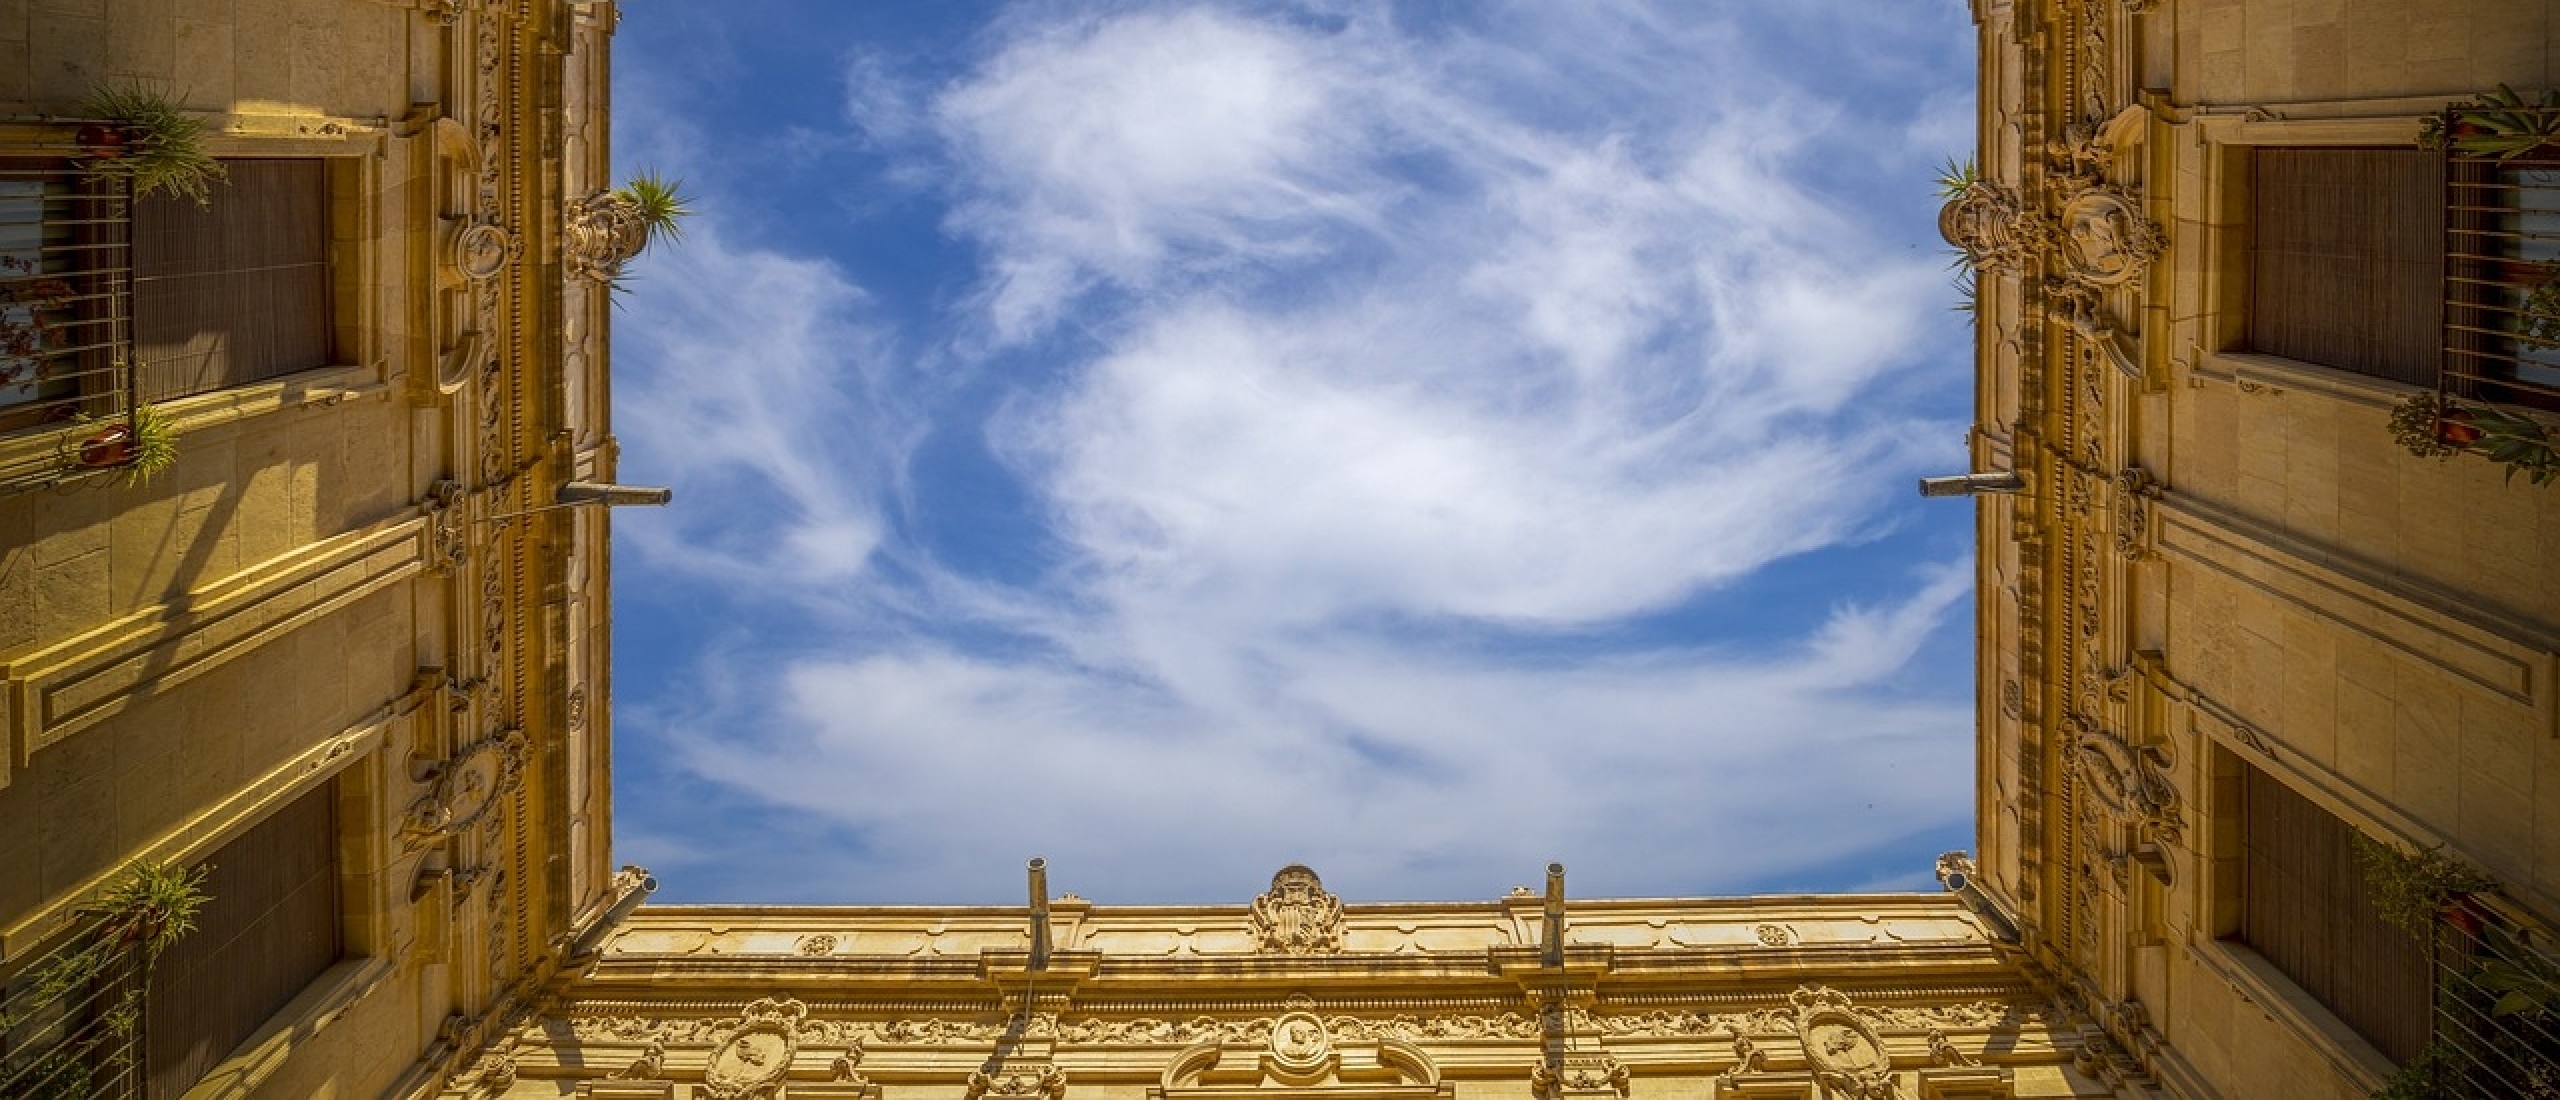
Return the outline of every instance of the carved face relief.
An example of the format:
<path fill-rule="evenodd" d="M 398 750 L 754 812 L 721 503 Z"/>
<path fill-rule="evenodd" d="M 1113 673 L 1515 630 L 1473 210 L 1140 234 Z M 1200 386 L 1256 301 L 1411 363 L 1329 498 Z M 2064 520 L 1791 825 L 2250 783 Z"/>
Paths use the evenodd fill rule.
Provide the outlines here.
<path fill-rule="evenodd" d="M 1329 1038 L 1322 1022 L 1310 1012 L 1291 1012 L 1275 1020 L 1271 1034 L 1270 1047 L 1273 1058 L 1283 1068 L 1296 1071 L 1312 1070 L 1322 1064 L 1330 1052 Z"/>

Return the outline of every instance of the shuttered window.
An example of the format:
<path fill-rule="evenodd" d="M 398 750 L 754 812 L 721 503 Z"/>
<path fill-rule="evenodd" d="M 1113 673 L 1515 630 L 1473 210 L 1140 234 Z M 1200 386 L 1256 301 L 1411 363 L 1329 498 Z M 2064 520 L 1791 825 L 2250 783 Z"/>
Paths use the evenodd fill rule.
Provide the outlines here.
<path fill-rule="evenodd" d="M 2245 881 L 2240 938 L 2395 1062 L 2407 1062 L 2428 1044 L 2431 1017 L 2430 966 L 2425 947 L 2415 938 L 2381 920 L 2353 851 L 2354 829 L 2254 766 L 2244 768 Z"/>
<path fill-rule="evenodd" d="M 217 185 L 207 205 L 159 194 L 137 201 L 134 208 L 134 310 L 140 397 L 148 402 L 215 390 L 329 365 L 330 351 L 326 162 L 301 160 L 226 160 L 227 186 Z"/>
<path fill-rule="evenodd" d="M 150 1100 L 179 1097 L 339 958 L 341 951 L 335 820 L 334 780 L 293 802 L 211 855 L 204 889 L 209 897 L 193 930 L 162 956 L 151 974 L 145 1034 L 147 1093 Z"/>
<path fill-rule="evenodd" d="M 2246 337 L 2251 350 L 2416 385 L 2434 386 L 2441 357 L 2441 289 L 2444 272 L 2444 169 L 2441 154 L 2411 149 L 2261 148 L 2251 154 L 2251 263 Z"/>

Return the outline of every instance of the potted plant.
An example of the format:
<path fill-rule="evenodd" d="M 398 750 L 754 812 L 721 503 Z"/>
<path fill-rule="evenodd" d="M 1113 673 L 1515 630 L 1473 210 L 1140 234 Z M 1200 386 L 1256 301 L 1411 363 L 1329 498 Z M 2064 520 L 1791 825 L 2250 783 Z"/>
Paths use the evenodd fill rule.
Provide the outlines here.
<path fill-rule="evenodd" d="M 166 98 L 135 84 L 126 86 L 100 85 L 79 110 L 99 121 L 83 127 L 77 138 L 83 154 L 79 159 L 82 168 L 95 175 L 128 178 L 137 198 L 161 191 L 193 200 L 200 206 L 209 203 L 210 186 L 227 178 L 220 162 L 204 149 L 205 121 L 179 109 Z"/>
<path fill-rule="evenodd" d="M 2497 879 L 2443 852 L 2441 845 L 2405 852 L 2394 846 L 2359 835 L 2354 838 L 2355 855 L 2364 872 L 2377 916 L 2414 936 L 2425 938 L 2436 920 L 2464 897 L 2497 889 Z"/>
<path fill-rule="evenodd" d="M 2420 133 L 2420 145 L 2427 148 L 2450 148 L 2456 154 L 2507 161 L 2560 143 L 2560 90 L 2545 91 L 2537 102 L 2529 103 L 2509 86 L 2501 83 L 2495 90 L 2472 101 L 2451 105 L 2448 115 L 2430 119 Z"/>
<path fill-rule="evenodd" d="M 2508 480 L 2521 472 L 2537 487 L 2560 482 L 2560 447 L 2555 447 L 2550 428 L 2537 420 L 2490 403 L 2457 404 L 2432 392 L 2421 392 L 2403 401 L 2390 415 L 2390 431 L 2395 441 L 2417 457 L 2447 457 L 2459 453 L 2471 453 L 2506 466 Z"/>
<path fill-rule="evenodd" d="M 636 213 L 645 233 L 644 247 L 662 238 L 672 242 L 681 239 L 680 221 L 692 215 L 685 196 L 681 192 L 681 181 L 669 179 L 653 171 L 643 171 L 633 176 L 624 186 L 613 191 L 616 198 L 630 205 Z"/>
<path fill-rule="evenodd" d="M 122 467 L 126 470 L 126 485 L 133 486 L 144 484 L 174 463 L 177 456 L 176 425 L 152 406 L 144 405 L 136 408 L 130 420 L 107 425 L 78 443 L 78 461 L 81 466 L 94 469 Z"/>
<path fill-rule="evenodd" d="M 2535 351 L 2560 350 L 2560 273 L 2547 272 L 2525 296 L 2520 308 L 2517 321 L 2517 338 L 2524 348 Z"/>

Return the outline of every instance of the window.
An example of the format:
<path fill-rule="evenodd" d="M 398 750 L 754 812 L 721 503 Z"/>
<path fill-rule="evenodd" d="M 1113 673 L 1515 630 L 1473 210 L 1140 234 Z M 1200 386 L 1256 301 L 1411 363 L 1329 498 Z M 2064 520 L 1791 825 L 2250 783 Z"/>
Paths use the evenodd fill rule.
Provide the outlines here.
<path fill-rule="evenodd" d="M 225 844 L 207 860 L 206 901 L 195 928 L 163 955 L 151 973 L 145 1033 L 147 1093 L 151 1100 L 179 1097 L 337 960 L 342 952 L 336 847 L 336 781 L 332 779 Z"/>
<path fill-rule="evenodd" d="M 2242 900 L 2234 939 L 2247 944 L 2393 1061 L 2406 1064 L 2429 1044 L 2431 1011 L 2430 958 L 2423 944 L 2378 916 L 2353 849 L 2354 829 L 2273 777 L 2241 761 L 2240 800 Z"/>
<path fill-rule="evenodd" d="M 140 399 L 157 401 L 254 382 L 329 365 L 331 332 L 327 163 L 318 159 L 226 160 L 227 186 L 218 186 L 209 205 L 157 194 L 134 203 L 135 354 Z"/>
<path fill-rule="evenodd" d="M 2434 387 L 2442 354 L 2442 289 L 2445 273 L 2445 161 L 2440 153 L 2415 149 L 2259 148 L 2250 153 L 2250 265 L 2246 339 L 2251 350 L 2414 385 Z"/>
<path fill-rule="evenodd" d="M 0 432 L 62 422 L 84 415 L 107 417 L 123 410 L 116 347 L 123 338 L 128 229 L 121 186 L 86 177 L 62 158 L 0 157 Z"/>

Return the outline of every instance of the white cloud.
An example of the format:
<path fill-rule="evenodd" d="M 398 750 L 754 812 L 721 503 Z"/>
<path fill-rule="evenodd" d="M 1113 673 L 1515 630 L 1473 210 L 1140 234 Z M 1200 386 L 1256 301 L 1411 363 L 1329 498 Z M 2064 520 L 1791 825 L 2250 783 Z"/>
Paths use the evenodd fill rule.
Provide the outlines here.
<path fill-rule="evenodd" d="M 792 647 L 764 637 L 702 660 L 754 683 L 692 707 L 624 714 L 680 750 L 686 769 L 861 837 L 861 897 L 945 900 L 960 867 L 1008 867 L 1038 849 L 1091 898 L 1215 897 L 1204 867 L 1310 859 L 1350 896 L 1487 896 L 1557 857 L 1600 890 L 1687 890 L 1854 858 L 1968 815 L 1970 720 L 1961 690 L 1897 681 L 1970 584 L 1962 565 L 1873 564 L 1900 594 L 1836 607 L 1819 628 L 1743 630 L 1753 649 L 1611 640 L 1630 620 L 1687 606 L 1782 559 L 1880 537 L 1912 471 L 1960 431 L 1876 399 L 1926 368 L 1961 386 L 1959 363 L 1927 361 L 1944 282 L 1934 252 L 1898 249 L 1876 215 L 1807 182 L 1809 164 L 1867 163 L 1905 124 L 1823 98 L 1757 53 L 1750 27 L 1672 7 L 1525 4 L 1484 13 L 1489 30 L 1413 32 L 1364 7 L 1302 20 L 1184 4 L 1122 4 L 1094 13 L 1018 12 L 980 65 L 923 99 L 866 61 L 848 79 L 874 141 L 940 141 L 954 233 L 978 251 L 985 280 L 946 328 L 878 316 L 836 266 L 702 240 L 669 282 L 720 294 L 629 322 L 646 389 L 622 430 L 705 483 L 711 502 L 682 533 L 644 545 L 654 563 L 721 577 L 742 599 L 834 601 L 872 615 Z M 895 519 L 957 505 L 907 467 L 924 432 L 983 432 L 1054 543 L 1037 582 L 997 581 L 936 552 Z M 985 405 L 911 396 L 897 348 L 956 349 Z"/>

